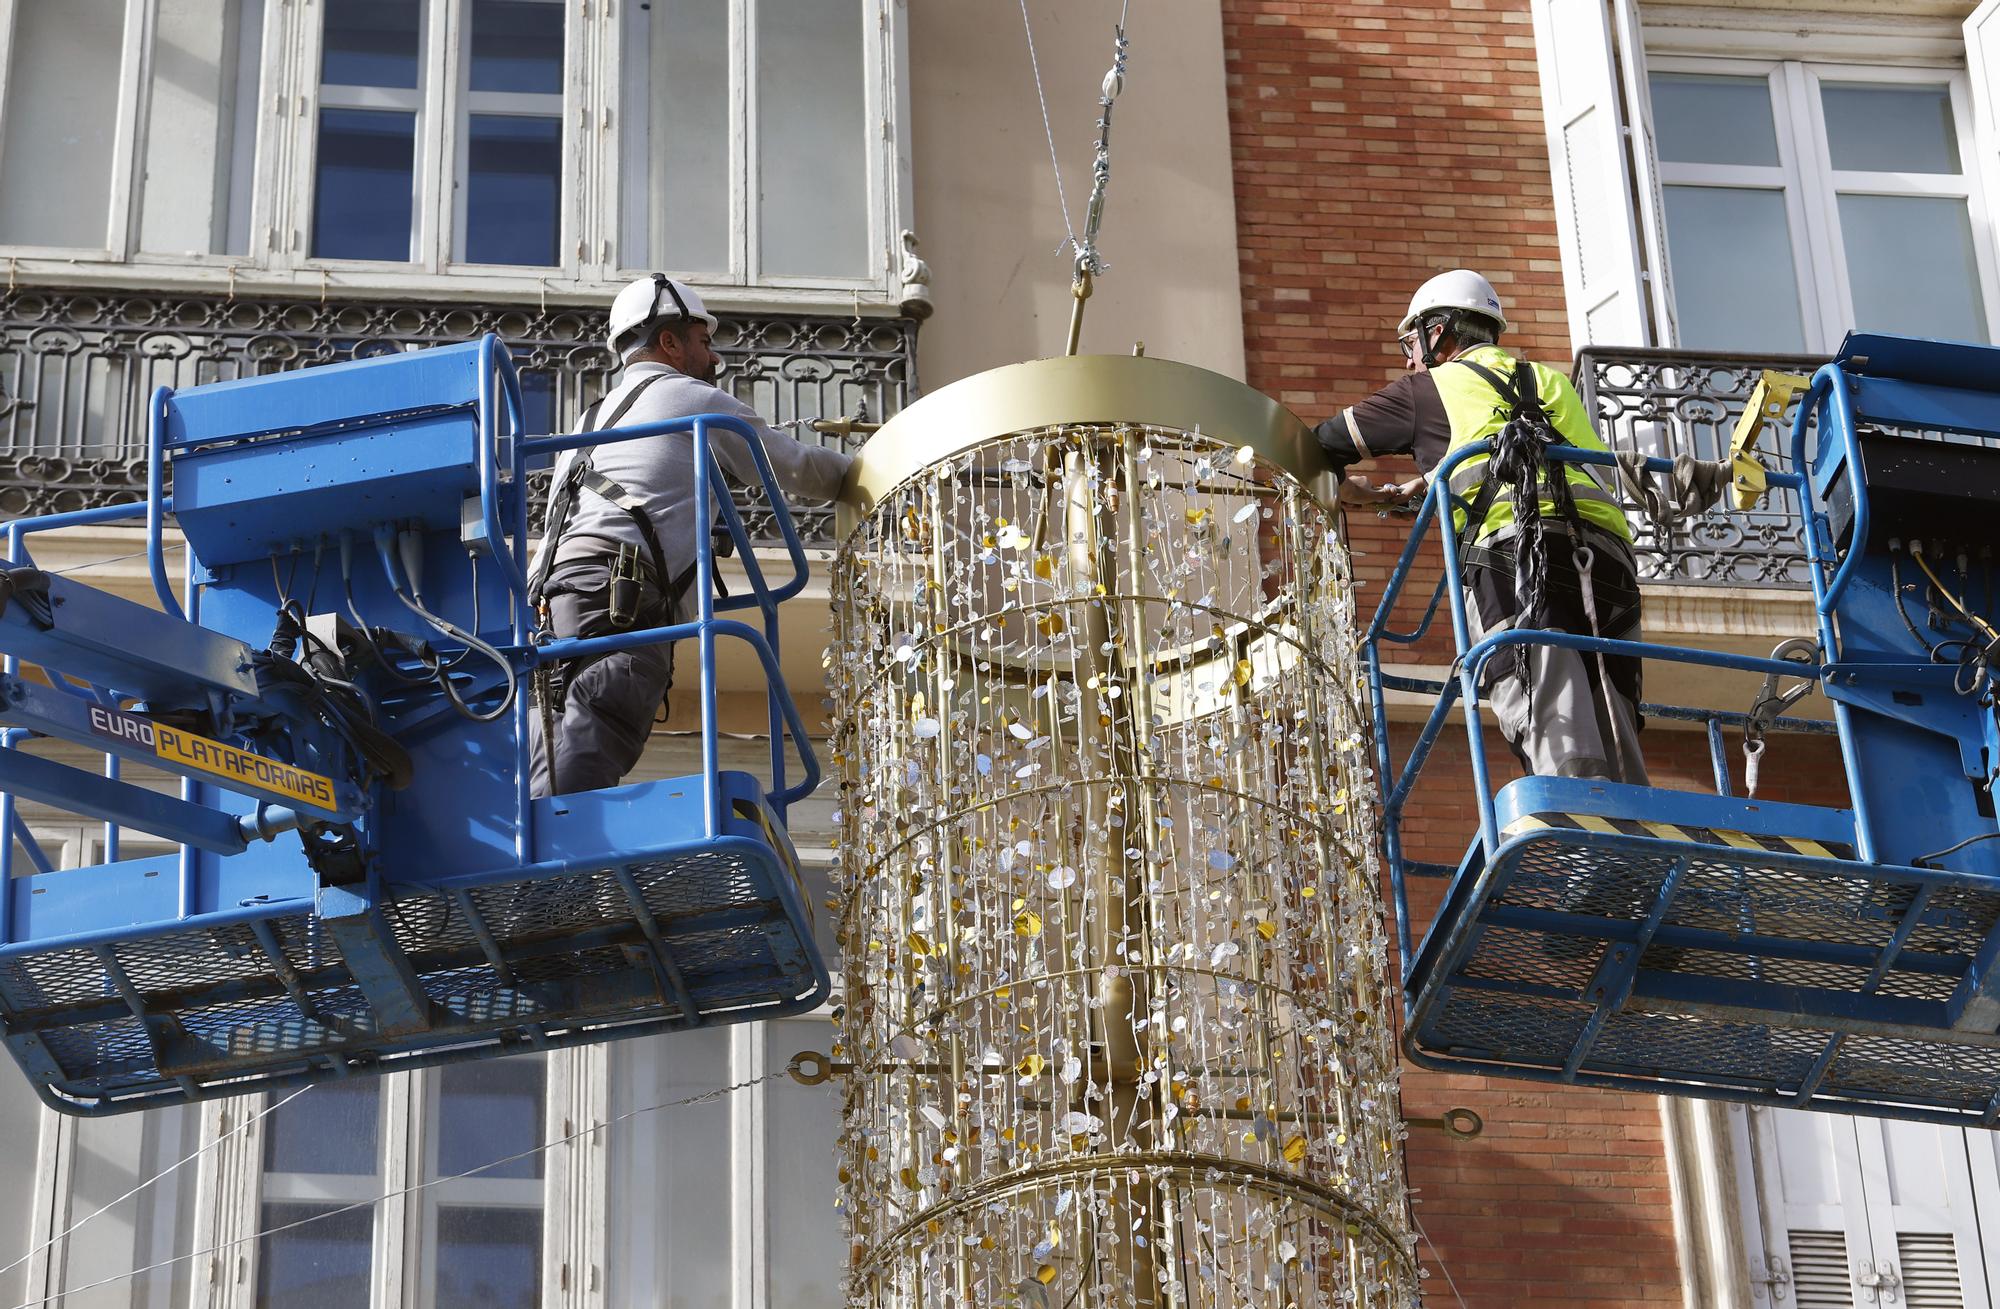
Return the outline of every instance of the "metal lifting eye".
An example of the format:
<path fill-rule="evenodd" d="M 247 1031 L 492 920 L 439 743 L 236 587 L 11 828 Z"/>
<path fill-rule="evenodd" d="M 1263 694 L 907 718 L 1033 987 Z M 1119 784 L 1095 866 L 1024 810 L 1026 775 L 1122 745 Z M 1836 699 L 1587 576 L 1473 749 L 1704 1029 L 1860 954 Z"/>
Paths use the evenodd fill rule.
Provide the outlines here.
<path fill-rule="evenodd" d="M 802 1051 L 793 1055 L 788 1062 L 786 1070 L 793 1079 L 802 1085 L 811 1086 L 822 1084 L 830 1077 L 833 1070 L 832 1062 L 828 1055 L 817 1051 Z"/>

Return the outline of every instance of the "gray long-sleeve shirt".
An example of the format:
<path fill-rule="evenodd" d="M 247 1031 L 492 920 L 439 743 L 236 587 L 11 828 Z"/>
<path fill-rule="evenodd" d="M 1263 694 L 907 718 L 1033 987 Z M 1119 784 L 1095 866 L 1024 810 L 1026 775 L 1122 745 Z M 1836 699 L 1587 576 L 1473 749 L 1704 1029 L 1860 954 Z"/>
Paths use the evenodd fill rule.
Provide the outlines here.
<path fill-rule="evenodd" d="M 823 502 L 836 498 L 852 458 L 839 450 L 805 444 L 768 426 L 752 407 L 725 391 L 656 362 L 628 365 L 598 411 L 600 422 L 615 412 L 633 387 L 649 376 L 656 377 L 618 421 L 620 427 L 705 414 L 721 414 L 743 419 L 759 433 L 781 490 L 789 497 Z M 667 586 L 696 561 L 696 531 L 708 531 L 718 516 L 713 506 L 698 520 L 695 506 L 691 433 L 681 432 L 595 446 L 594 469 L 645 500 L 670 576 L 662 581 Z M 638 526 L 624 510 L 589 491 L 580 489 L 555 560 L 557 565 L 581 562 L 613 552 L 620 543 L 639 547 L 641 560 L 649 558 Z M 710 442 L 717 461 L 728 476 L 753 485 L 760 476 L 747 441 L 734 432 L 710 428 Z M 552 485 L 560 485 L 578 452 L 559 456 Z"/>

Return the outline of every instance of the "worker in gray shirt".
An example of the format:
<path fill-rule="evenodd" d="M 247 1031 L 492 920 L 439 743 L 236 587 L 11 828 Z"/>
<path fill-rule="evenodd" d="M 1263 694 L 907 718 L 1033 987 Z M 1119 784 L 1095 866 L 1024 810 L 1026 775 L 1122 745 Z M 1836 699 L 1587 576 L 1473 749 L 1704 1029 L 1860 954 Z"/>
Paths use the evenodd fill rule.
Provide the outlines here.
<path fill-rule="evenodd" d="M 679 432 L 565 452 L 554 469 L 547 530 L 530 575 L 543 629 L 556 638 L 591 637 L 692 619 L 695 575 L 697 534 L 711 531 L 717 510 L 695 503 L 692 434 Z M 837 496 L 852 460 L 838 450 L 809 445 L 770 428 L 750 406 L 715 385 L 721 364 L 710 343 L 716 322 L 693 289 L 659 273 L 630 283 L 614 298 L 609 317 L 609 344 L 625 364 L 613 389 L 583 417 L 580 430 L 598 430 L 715 413 L 742 419 L 758 432 L 781 490 L 789 496 L 826 502 Z M 660 644 L 569 663 L 538 680 L 536 711 L 530 715 L 535 792 L 542 796 L 614 787 L 637 762 L 673 678 L 672 646 Z M 727 476 L 754 486 L 760 477 L 749 443 L 735 432 L 709 428 L 710 449 Z M 553 767 L 544 741 L 554 733 Z"/>

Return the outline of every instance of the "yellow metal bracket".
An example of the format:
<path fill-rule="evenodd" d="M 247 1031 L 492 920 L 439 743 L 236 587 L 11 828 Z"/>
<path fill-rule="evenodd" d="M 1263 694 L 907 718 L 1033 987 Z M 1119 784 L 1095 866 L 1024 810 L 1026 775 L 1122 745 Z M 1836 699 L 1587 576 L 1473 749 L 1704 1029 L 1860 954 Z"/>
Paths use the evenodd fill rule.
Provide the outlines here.
<path fill-rule="evenodd" d="M 1736 509 L 1752 510 L 1761 504 L 1768 490 L 1767 469 L 1756 452 L 1766 421 L 1780 425 L 1796 392 L 1808 386 L 1811 380 L 1802 375 L 1765 370 L 1749 397 L 1735 431 L 1730 450 L 1731 478 Z"/>

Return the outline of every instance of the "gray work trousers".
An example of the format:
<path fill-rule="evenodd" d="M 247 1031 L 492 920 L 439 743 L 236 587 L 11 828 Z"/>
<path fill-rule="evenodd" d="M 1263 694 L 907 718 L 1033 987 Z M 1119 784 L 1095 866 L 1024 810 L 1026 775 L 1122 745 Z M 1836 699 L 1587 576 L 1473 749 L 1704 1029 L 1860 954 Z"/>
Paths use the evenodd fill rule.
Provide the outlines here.
<path fill-rule="evenodd" d="M 538 797 L 616 787 L 641 758 L 655 718 L 672 683 L 673 658 L 671 645 L 655 645 L 614 653 L 565 670 L 567 685 L 556 726 L 553 777 L 543 735 L 544 710 L 539 702 L 530 706 L 531 790 Z M 557 638 L 596 637 L 620 631 L 609 621 L 609 567 L 592 564 L 562 568 L 553 574 L 547 587 L 551 629 Z M 642 586 L 637 625 L 654 626 L 667 622 L 670 611 L 658 589 L 649 583 Z"/>
<path fill-rule="evenodd" d="M 1650 784 L 1639 742 L 1640 719 L 1636 698 L 1618 685 L 1618 675 L 1603 676 L 1616 659 L 1600 660 L 1595 654 L 1541 645 L 1527 646 L 1527 679 L 1522 680 L 1513 651 L 1502 649 L 1487 664 L 1487 684 L 1482 693 L 1523 765 L 1533 774 Z M 1630 548 L 1608 534 L 1589 529 L 1583 535 L 1595 558 L 1590 572 L 1601 637 L 1629 640 L 1640 639 L 1636 584 Z M 1583 609 L 1581 582 L 1565 544 L 1550 541 L 1548 628 L 1592 635 Z M 1468 585 L 1467 616 L 1473 641 L 1515 625 L 1511 578 L 1500 586 Z M 1495 543 L 1495 552 L 1512 553 L 1511 541 Z"/>

